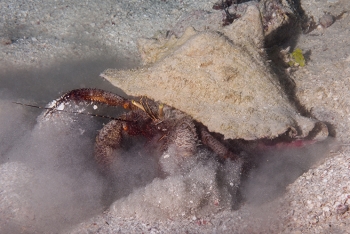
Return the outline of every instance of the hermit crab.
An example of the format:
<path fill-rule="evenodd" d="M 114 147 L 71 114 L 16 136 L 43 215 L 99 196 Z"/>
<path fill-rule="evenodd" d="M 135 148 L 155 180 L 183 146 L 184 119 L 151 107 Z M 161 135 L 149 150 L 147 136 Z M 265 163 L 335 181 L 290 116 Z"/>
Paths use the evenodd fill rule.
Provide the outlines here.
<path fill-rule="evenodd" d="M 89 103 L 104 104 L 111 106 L 121 107 L 130 112 L 122 114 L 119 118 L 114 118 L 101 129 L 96 137 L 95 148 L 95 157 L 96 161 L 101 168 L 108 172 L 113 164 L 115 155 L 113 152 L 123 147 L 122 143 L 126 138 L 134 136 L 143 136 L 150 142 L 156 142 L 162 152 L 166 151 L 170 145 L 174 147 L 175 157 L 186 157 L 194 155 L 199 145 L 203 145 L 216 154 L 220 160 L 228 159 L 235 160 L 240 159 L 237 155 L 229 150 L 224 143 L 210 133 L 205 126 L 191 118 L 190 116 L 176 109 L 164 104 L 156 102 L 146 97 L 142 97 L 134 100 L 130 100 L 116 94 L 106 91 L 98 89 L 86 89 L 77 89 L 67 92 L 59 98 L 52 102 L 44 116 L 47 116 L 56 111 L 62 110 L 63 106 L 73 101 L 78 103 L 83 102 Z"/>

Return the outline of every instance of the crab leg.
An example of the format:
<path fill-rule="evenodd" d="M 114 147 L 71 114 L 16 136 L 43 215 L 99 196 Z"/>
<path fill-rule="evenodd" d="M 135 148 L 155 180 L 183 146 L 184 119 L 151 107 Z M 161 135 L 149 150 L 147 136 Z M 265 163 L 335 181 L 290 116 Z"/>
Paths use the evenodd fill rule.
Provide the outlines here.
<path fill-rule="evenodd" d="M 173 130 L 172 130 L 170 135 L 168 144 L 172 144 L 176 147 L 176 151 L 178 155 L 186 156 L 190 156 L 195 154 L 197 145 L 197 136 L 195 126 L 192 120 L 192 119 L 184 117 L 186 118 L 184 118 L 180 120 L 179 121 Z"/>
<path fill-rule="evenodd" d="M 66 93 L 52 103 L 49 110 L 44 114 L 47 115 L 53 112 L 62 104 L 68 103 L 70 101 L 88 101 L 95 102 L 112 106 L 121 106 L 125 108 L 126 109 L 132 109 L 133 104 L 132 106 L 131 101 L 130 101 L 120 96 L 110 92 L 98 89 L 92 89 L 86 88 L 82 89 L 76 89 Z"/>
<path fill-rule="evenodd" d="M 113 161 L 113 151 L 118 148 L 120 147 L 122 136 L 123 129 L 123 125 L 122 121 L 116 120 L 112 120 L 114 121 L 111 121 L 102 128 L 96 138 L 95 147 L 95 159 L 98 164 L 103 168 L 101 169 L 107 169 L 112 165 Z"/>
<path fill-rule="evenodd" d="M 142 123 L 150 124 L 146 122 L 147 115 L 144 112 L 136 110 L 128 113 L 124 115 L 122 115 L 120 119 L 111 121 L 102 128 L 96 138 L 95 145 L 95 159 L 101 168 L 106 172 L 110 171 L 109 169 L 113 164 L 116 155 L 112 153 L 121 147 L 122 142 L 122 138 L 128 135 L 129 136 L 144 135 L 146 138 L 150 133 L 146 131 L 148 130 Z"/>
<path fill-rule="evenodd" d="M 201 138 L 202 143 L 209 147 L 212 150 L 222 159 L 228 159 L 235 160 L 239 159 L 239 157 L 233 153 L 226 147 L 209 133 L 205 128 L 201 128 L 200 132 Z"/>

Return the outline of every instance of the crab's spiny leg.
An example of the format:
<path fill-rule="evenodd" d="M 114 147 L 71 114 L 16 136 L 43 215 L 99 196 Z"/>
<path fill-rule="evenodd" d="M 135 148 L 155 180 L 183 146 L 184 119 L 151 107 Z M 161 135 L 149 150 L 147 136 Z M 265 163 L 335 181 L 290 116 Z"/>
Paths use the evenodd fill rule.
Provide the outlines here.
<path fill-rule="evenodd" d="M 233 153 L 219 141 L 210 134 L 206 129 L 202 128 L 200 131 L 201 139 L 202 143 L 207 146 L 217 154 L 221 159 L 225 159 L 238 160 L 239 158 L 238 156 Z"/>
<path fill-rule="evenodd" d="M 100 166 L 104 169 L 108 170 L 109 168 L 112 164 L 114 160 L 113 157 L 113 151 L 118 148 L 120 147 L 122 136 L 123 127 L 123 123 L 122 122 L 117 120 L 112 120 L 114 121 L 111 121 L 102 128 L 96 138 L 95 149 L 95 159 Z"/>
<path fill-rule="evenodd" d="M 121 119 L 111 121 L 102 128 L 96 138 L 95 147 L 95 158 L 101 169 L 109 171 L 109 169 L 113 164 L 116 155 L 112 153 L 118 149 L 122 148 L 122 138 L 128 135 L 129 136 L 143 135 L 147 137 L 149 134 L 146 130 L 143 125 L 139 125 L 139 122 L 144 123 L 148 117 L 146 113 L 142 111 L 136 110 L 127 113 L 121 116 Z"/>
<path fill-rule="evenodd" d="M 191 156 L 195 154 L 197 149 L 197 138 L 196 129 L 194 124 L 191 118 L 184 117 L 183 119 L 179 120 L 175 127 L 171 132 L 169 137 L 168 144 L 174 144 L 172 145 L 176 147 L 175 153 L 176 151 L 178 155 L 187 156 Z"/>
<path fill-rule="evenodd" d="M 132 109 L 132 106 L 130 101 L 120 96 L 110 92 L 98 89 L 90 89 L 86 88 L 84 89 L 76 89 L 66 93 L 56 100 L 50 108 L 50 110 L 44 115 L 46 115 L 53 112 L 62 104 L 66 103 L 70 101 L 88 101 L 95 102 L 112 106 L 121 106 L 125 108 L 126 109 Z"/>

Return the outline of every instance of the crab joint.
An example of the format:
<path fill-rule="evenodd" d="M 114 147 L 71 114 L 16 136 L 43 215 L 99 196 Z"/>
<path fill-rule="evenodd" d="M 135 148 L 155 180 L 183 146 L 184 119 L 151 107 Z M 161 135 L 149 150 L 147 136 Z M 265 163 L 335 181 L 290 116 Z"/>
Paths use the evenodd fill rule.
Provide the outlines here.
<path fill-rule="evenodd" d="M 164 104 L 159 104 L 159 106 L 158 115 L 160 119 L 163 119 L 164 115 L 164 110 L 163 112 Z"/>
<path fill-rule="evenodd" d="M 129 129 L 127 125 L 125 124 L 123 124 L 122 127 L 124 131 L 128 131 Z"/>
<path fill-rule="evenodd" d="M 123 104 L 123 108 L 127 110 L 131 109 L 130 102 L 126 102 Z"/>

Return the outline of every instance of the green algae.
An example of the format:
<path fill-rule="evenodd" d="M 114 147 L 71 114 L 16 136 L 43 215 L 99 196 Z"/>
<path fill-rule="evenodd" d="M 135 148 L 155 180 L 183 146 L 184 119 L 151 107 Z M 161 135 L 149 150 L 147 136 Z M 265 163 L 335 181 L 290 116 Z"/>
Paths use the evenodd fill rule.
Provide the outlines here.
<path fill-rule="evenodd" d="M 296 66 L 300 65 L 298 66 L 303 67 L 305 66 L 305 59 L 301 49 L 300 48 L 296 48 L 290 55 L 290 60 L 288 64 L 291 66 Z"/>

